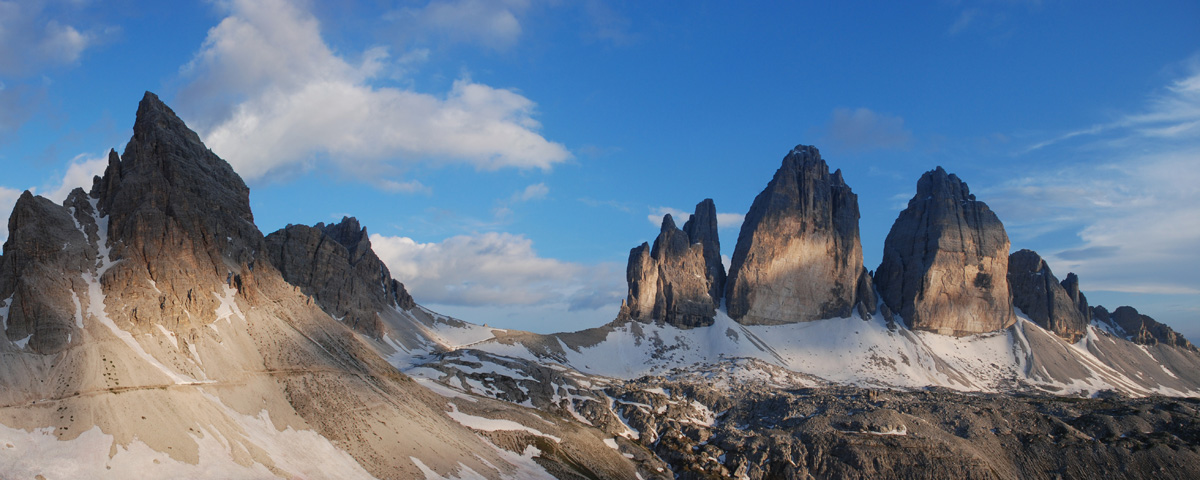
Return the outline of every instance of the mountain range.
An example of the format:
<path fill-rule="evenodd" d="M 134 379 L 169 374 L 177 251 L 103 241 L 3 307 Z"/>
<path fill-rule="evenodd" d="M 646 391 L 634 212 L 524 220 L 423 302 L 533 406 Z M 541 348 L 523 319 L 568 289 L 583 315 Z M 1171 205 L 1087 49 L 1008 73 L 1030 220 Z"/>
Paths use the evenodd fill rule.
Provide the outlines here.
<path fill-rule="evenodd" d="M 656 239 L 631 248 L 627 270 L 628 294 L 612 322 L 591 329 L 547 335 L 476 325 L 420 306 L 373 251 L 366 229 L 353 217 L 328 225 L 291 225 L 265 236 L 255 225 L 245 182 L 151 92 L 139 104 L 131 140 L 87 191 L 77 189 L 60 205 L 26 191 L 14 207 L 0 265 L 0 318 L 0 476 L 19 478 L 799 478 L 1074 478 L 1111 474 L 1131 478 L 1188 478 L 1200 468 L 1200 350 L 1170 328 L 1126 305 L 1112 310 L 1088 303 L 1073 272 L 1059 280 L 1036 251 L 1013 249 L 1000 219 L 956 176 L 939 167 L 925 173 L 886 238 L 882 263 L 872 271 L 863 265 L 857 196 L 813 146 L 795 146 L 747 212 L 728 267 L 722 262 L 713 200 L 701 200 L 682 227 L 668 214 Z"/>

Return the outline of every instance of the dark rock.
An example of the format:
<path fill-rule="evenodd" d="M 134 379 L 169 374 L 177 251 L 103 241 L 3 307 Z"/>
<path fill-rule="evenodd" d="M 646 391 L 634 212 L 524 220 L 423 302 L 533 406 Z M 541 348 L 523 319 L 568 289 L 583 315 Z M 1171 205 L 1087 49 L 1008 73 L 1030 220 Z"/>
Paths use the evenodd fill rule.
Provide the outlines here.
<path fill-rule="evenodd" d="M 99 214 L 107 225 L 105 231 L 112 265 L 100 280 L 111 304 L 133 322 L 133 331 L 145 331 L 150 324 L 166 322 L 168 329 L 184 324 L 191 327 L 211 323 L 227 289 L 252 280 L 259 255 L 265 251 L 262 234 L 254 224 L 249 202 L 249 189 L 229 164 L 205 147 L 198 136 L 152 93 L 148 91 L 140 102 L 132 136 L 120 158 L 112 151 L 104 176 L 95 179 L 90 197 L 97 200 Z"/>
<path fill-rule="evenodd" d="M 327 226 L 321 222 L 314 226 L 290 225 L 267 236 L 265 241 L 269 259 L 288 282 L 300 288 L 302 292 L 313 297 L 326 312 L 350 326 L 375 338 L 379 338 L 383 332 L 377 312 L 394 308 L 409 310 L 415 307 L 415 303 L 402 284 L 391 277 L 388 269 L 373 251 L 365 227 L 361 227 L 355 218 L 345 216 L 341 222 Z"/>
<path fill-rule="evenodd" d="M 1065 288 L 1059 283 L 1046 263 L 1036 252 L 1024 249 L 1009 255 L 1007 280 L 1013 296 L 1013 305 L 1018 308 L 1035 323 L 1072 343 L 1076 342 L 1085 334 L 1089 319 L 1080 310 Z"/>
<path fill-rule="evenodd" d="M 1077 309 L 1089 322 L 1094 318 L 1092 310 L 1088 303 L 1086 297 L 1080 290 L 1078 277 L 1074 272 L 1069 272 L 1066 277 L 1060 284 L 1066 291 L 1068 296 L 1075 305 Z"/>
<path fill-rule="evenodd" d="M 833 175 L 815 147 L 799 145 L 788 154 L 766 188 L 755 199 L 742 226 L 732 260 L 726 287 L 726 306 L 730 317 L 744 324 L 782 324 L 849 316 L 858 302 L 859 284 L 863 269 L 861 244 L 859 238 L 857 197 L 845 183 L 839 169 Z"/>
<path fill-rule="evenodd" d="M 95 230 L 94 224 L 85 223 L 79 226 L 70 209 L 57 205 L 45 198 L 26 191 L 18 198 L 8 224 L 9 235 L 4 245 L 4 254 L 0 259 L 0 298 L 8 308 L 5 332 L 9 341 L 22 342 L 34 353 L 54 354 L 66 349 L 79 321 L 74 305 L 75 290 L 87 291 L 81 274 L 93 270 L 97 250 L 86 241 L 85 229 Z"/>
<path fill-rule="evenodd" d="M 715 209 L 711 198 L 699 203 L 682 230 L 677 228 L 671 215 L 664 216 L 662 227 L 653 247 L 645 243 L 631 250 L 627 269 L 628 297 L 622 310 L 632 319 L 647 323 L 659 321 L 682 328 L 711 325 L 720 303 L 720 294 L 726 276 L 720 260 Z"/>
<path fill-rule="evenodd" d="M 1130 340 L 1140 344 L 1153 345 L 1161 343 L 1186 349 L 1196 352 L 1196 347 L 1180 334 L 1176 332 L 1168 326 L 1157 321 L 1149 316 L 1141 314 L 1134 308 L 1129 306 L 1122 306 L 1115 309 L 1107 319 L 1110 323 L 1120 327 L 1126 334 Z M 1108 313 L 1100 306 L 1096 306 L 1094 310 L 1098 313 Z"/>
<path fill-rule="evenodd" d="M 958 336 L 1001 330 L 1013 324 L 1012 300 L 1007 281 L 1009 240 L 999 219 L 984 203 L 975 199 L 964 182 L 939 167 L 924 174 L 918 182 L 916 194 L 900 214 L 885 240 L 883 261 L 876 272 L 875 279 L 885 304 L 904 319 L 911 328 Z"/>

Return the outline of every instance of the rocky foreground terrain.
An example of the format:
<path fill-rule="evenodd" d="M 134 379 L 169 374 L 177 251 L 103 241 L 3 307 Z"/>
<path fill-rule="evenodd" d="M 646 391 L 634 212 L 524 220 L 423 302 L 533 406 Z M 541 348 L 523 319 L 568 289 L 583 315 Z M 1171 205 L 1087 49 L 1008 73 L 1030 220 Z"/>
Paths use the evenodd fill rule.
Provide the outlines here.
<path fill-rule="evenodd" d="M 1200 470 L 1200 353 L 1185 337 L 1133 308 L 1089 305 L 1073 272 L 1060 281 L 1037 252 L 1012 248 L 999 218 L 956 177 L 939 167 L 926 173 L 887 238 L 883 264 L 874 272 L 862 265 L 857 196 L 813 146 L 795 146 L 752 206 L 739 235 L 728 275 L 720 260 L 714 203 L 704 199 L 681 228 L 667 215 L 656 239 L 631 249 L 627 274 L 629 294 L 612 322 L 585 330 L 546 335 L 477 325 L 428 310 L 395 279 L 373 250 L 365 227 L 349 216 L 336 224 L 292 225 L 265 236 L 254 223 L 247 185 L 154 95 L 148 92 L 139 105 L 132 139 L 87 192 L 77 188 L 61 206 L 25 191 L 12 211 L 0 269 L 0 478 L 835 478 L 1194 478 Z"/>

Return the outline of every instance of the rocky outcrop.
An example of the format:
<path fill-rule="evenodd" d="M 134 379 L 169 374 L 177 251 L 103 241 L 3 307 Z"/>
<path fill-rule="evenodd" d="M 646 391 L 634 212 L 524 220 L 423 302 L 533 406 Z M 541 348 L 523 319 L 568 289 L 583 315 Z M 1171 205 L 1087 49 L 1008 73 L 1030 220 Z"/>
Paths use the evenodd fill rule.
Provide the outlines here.
<path fill-rule="evenodd" d="M 1013 296 L 1013 305 L 1018 308 L 1035 323 L 1051 331 L 1071 343 L 1077 342 L 1085 333 L 1089 320 L 1079 308 L 1077 303 L 1053 274 L 1046 262 L 1034 251 L 1024 249 L 1009 255 L 1007 280 Z M 1078 295 L 1076 278 L 1076 294 Z"/>
<path fill-rule="evenodd" d="M 874 312 L 875 302 L 861 297 L 861 286 L 865 273 L 862 263 L 862 251 L 859 235 L 857 197 L 845 183 L 839 170 L 832 174 L 815 147 L 800 145 L 789 152 L 767 187 L 755 199 L 743 223 L 732 259 L 725 294 L 728 313 L 734 319 L 744 324 L 783 324 L 849 316 L 857 304 L 863 303 L 865 311 Z"/>
<path fill-rule="evenodd" d="M 261 253 L 265 251 L 262 234 L 253 222 L 249 201 L 249 189 L 228 163 L 216 156 L 184 122 L 153 93 L 147 92 L 139 104 L 133 134 L 120 158 L 112 151 L 103 177 L 95 177 L 90 197 L 96 200 L 100 222 L 111 268 L 104 272 L 100 282 L 115 307 L 109 314 L 125 313 L 135 331 L 146 331 L 153 324 L 162 324 L 168 328 L 189 331 L 214 320 L 228 288 L 243 291 L 242 283 L 251 281 Z"/>
<path fill-rule="evenodd" d="M 1066 277 L 1061 283 L 1061 285 L 1078 310 L 1089 323 L 1094 318 L 1092 309 L 1089 305 L 1085 295 L 1080 290 L 1078 277 L 1074 272 L 1069 272 Z"/>
<path fill-rule="evenodd" d="M 94 222 L 81 224 L 72 214 L 75 208 L 91 209 L 88 203 L 68 209 L 26 190 L 17 201 L 8 223 L 9 235 L 4 245 L 4 254 L 0 259 L 0 298 L 7 313 L 4 324 L 7 340 L 40 354 L 55 354 L 66 348 L 71 340 L 71 332 L 80 323 L 73 301 L 75 289 L 83 289 L 82 273 L 91 271 L 96 255 L 96 248 L 89 243 L 85 230 L 95 233 Z M 82 191 L 76 190 L 68 201 L 78 200 Z"/>
<path fill-rule="evenodd" d="M 875 279 L 885 305 L 894 312 L 899 313 L 911 328 L 958 336 L 1001 330 L 1013 324 L 1012 298 L 1007 281 L 1009 241 L 1001 222 L 988 206 L 970 194 L 967 184 L 940 167 L 924 174 L 918 182 L 916 194 L 900 214 L 885 240 L 883 261 L 876 272 Z"/>
<path fill-rule="evenodd" d="M 683 229 L 678 229 L 671 215 L 665 215 L 659 234 L 652 247 L 645 243 L 631 250 L 627 268 L 628 298 L 622 308 L 622 315 L 646 323 L 658 321 L 683 328 L 711 325 L 720 301 L 725 279 L 725 271 L 720 259 L 715 207 L 711 199 L 706 199 L 698 204 Z"/>
<path fill-rule="evenodd" d="M 1116 308 L 1110 315 L 1104 307 L 1097 305 L 1094 310 L 1097 320 L 1119 327 L 1132 342 L 1147 345 L 1165 344 L 1193 351 L 1197 351 L 1196 347 L 1179 333 L 1149 316 L 1141 314 L 1134 308 L 1129 306 L 1123 306 Z"/>
<path fill-rule="evenodd" d="M 299 287 L 304 294 L 311 295 L 324 310 L 344 323 L 374 338 L 380 338 L 383 332 L 378 312 L 394 308 L 410 310 L 416 305 L 402 284 L 391 277 L 388 269 L 373 251 L 365 227 L 361 227 L 355 218 L 345 216 L 340 223 L 328 225 L 319 223 L 314 226 L 290 225 L 267 236 L 266 245 L 269 259 L 288 282 Z"/>

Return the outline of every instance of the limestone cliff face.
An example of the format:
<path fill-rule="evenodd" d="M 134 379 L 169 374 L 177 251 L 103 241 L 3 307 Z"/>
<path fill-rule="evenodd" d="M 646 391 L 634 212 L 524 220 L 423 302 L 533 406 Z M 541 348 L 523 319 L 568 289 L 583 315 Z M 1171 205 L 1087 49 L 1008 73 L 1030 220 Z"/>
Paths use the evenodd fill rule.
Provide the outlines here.
<path fill-rule="evenodd" d="M 373 251 L 365 227 L 361 227 L 355 218 L 345 216 L 340 223 L 328 225 L 319 222 L 316 226 L 290 225 L 267 236 L 266 243 L 269 259 L 288 282 L 299 287 L 304 294 L 312 295 L 321 307 L 344 323 L 375 338 L 379 338 L 383 332 L 377 312 L 392 308 L 411 309 L 416 305 L 402 284 L 392 278 L 387 268 Z"/>
<path fill-rule="evenodd" d="M 728 313 L 734 319 L 744 324 L 784 324 L 850 315 L 857 304 L 863 300 L 864 310 L 874 312 L 875 303 L 860 285 L 866 273 L 862 264 L 862 251 L 859 235 L 857 197 L 845 183 L 839 170 L 832 174 L 815 147 L 800 145 L 789 152 L 767 187 L 755 199 L 743 223 L 732 259 L 725 294 Z"/>
<path fill-rule="evenodd" d="M 631 250 L 627 270 L 629 293 L 623 310 L 631 319 L 647 323 L 657 321 L 683 328 L 711 325 L 720 301 L 720 295 L 725 279 L 725 272 L 720 260 L 715 208 L 711 198 L 699 203 L 682 230 L 678 228 L 669 214 L 664 217 L 660 232 L 652 247 L 645 243 Z"/>
<path fill-rule="evenodd" d="M 918 182 L 916 194 L 900 214 L 885 240 L 883 261 L 876 272 L 875 279 L 886 306 L 901 315 L 911 328 L 958 336 L 1001 330 L 1015 322 L 1007 280 L 1009 241 L 1001 222 L 988 206 L 970 194 L 967 184 L 939 167 L 924 174 Z"/>
<path fill-rule="evenodd" d="M 5 325 L 8 340 L 27 346 L 33 352 L 44 354 L 58 353 L 68 346 L 72 331 L 80 322 L 72 301 L 74 289 L 83 288 L 82 274 L 92 270 L 97 248 L 89 242 L 83 226 L 78 226 L 71 210 L 55 204 L 49 200 L 26 191 L 19 198 L 9 219 L 9 236 L 4 245 L 4 255 L 0 259 L 0 298 L 5 303 L 0 308 L 8 310 Z M 85 225 L 94 237 L 96 228 L 93 222 Z M 78 199 L 82 191 L 76 191 L 70 198 Z M 90 210 L 90 205 L 84 202 L 82 208 Z M 80 213 L 90 218 L 90 213 Z"/>
<path fill-rule="evenodd" d="M 1007 279 L 1013 296 L 1013 304 L 1029 317 L 1032 321 L 1072 343 L 1076 342 L 1085 334 L 1089 319 L 1079 307 L 1077 302 L 1055 277 L 1047 264 L 1037 253 L 1027 249 L 1010 254 Z M 1075 293 L 1079 295 L 1076 278 Z"/>
<path fill-rule="evenodd" d="M 138 106 L 133 135 L 120 158 L 112 151 L 103 177 L 96 177 L 90 196 L 96 202 L 105 249 L 109 249 L 110 268 L 102 273 L 101 282 L 113 305 L 108 313 L 131 319 L 134 331 L 145 331 L 154 323 L 186 332 L 213 321 L 227 289 L 243 291 L 243 282 L 251 282 L 257 267 L 272 267 L 258 258 L 265 250 L 262 234 L 254 224 L 249 202 L 249 189 L 228 163 L 214 155 L 174 112 L 148 91 Z"/>
<path fill-rule="evenodd" d="M 1061 283 L 1068 296 L 1075 305 L 1076 309 L 1083 315 L 1086 320 L 1090 322 L 1094 317 L 1092 307 L 1089 306 L 1086 296 L 1080 291 L 1079 280 L 1078 276 L 1074 272 L 1069 272 L 1066 277 Z"/>

